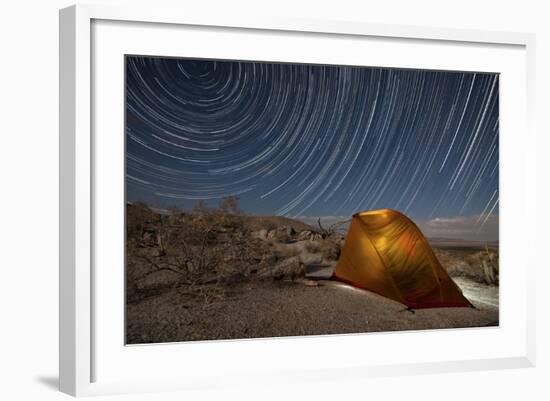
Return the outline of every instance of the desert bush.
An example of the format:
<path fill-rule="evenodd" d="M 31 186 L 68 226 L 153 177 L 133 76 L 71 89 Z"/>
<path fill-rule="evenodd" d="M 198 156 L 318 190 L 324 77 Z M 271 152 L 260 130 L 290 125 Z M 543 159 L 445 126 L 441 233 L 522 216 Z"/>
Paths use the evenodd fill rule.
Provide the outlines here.
<path fill-rule="evenodd" d="M 239 205 L 239 198 L 235 196 L 229 196 L 224 198 L 220 201 L 219 208 L 222 213 L 226 215 L 237 215 L 241 213 Z"/>
<path fill-rule="evenodd" d="M 149 227 L 159 222 L 159 215 L 155 213 L 144 204 L 140 202 L 126 205 L 127 220 L 126 229 L 126 234 L 128 242 L 137 243 L 141 239 L 144 231 Z"/>
<path fill-rule="evenodd" d="M 491 285 L 499 285 L 499 266 L 498 253 L 495 251 L 491 252 L 486 246 L 486 250 L 484 254 L 480 255 L 480 262 L 482 266 L 484 274 L 485 283 Z"/>
<path fill-rule="evenodd" d="M 319 229 L 318 233 L 321 235 L 322 239 L 325 239 L 333 237 L 339 235 L 341 235 L 340 231 L 342 230 L 342 226 L 350 222 L 350 220 L 345 220 L 336 222 L 332 224 L 328 227 L 324 227 L 321 222 L 321 218 L 318 218 L 318 221 L 317 221 Z"/>
<path fill-rule="evenodd" d="M 499 271 L 498 254 L 498 250 L 486 248 L 486 249 L 467 256 L 465 260 L 470 267 L 477 272 L 478 279 L 477 281 L 490 285 L 498 285 L 499 282 L 498 277 Z"/>
<path fill-rule="evenodd" d="M 446 250 L 435 249 L 436 256 L 451 277 L 465 277 L 477 282 L 489 285 L 499 285 L 499 279 L 498 249 L 495 249 L 486 247 L 483 251 L 473 251 L 465 256 Z"/>
<path fill-rule="evenodd" d="M 217 284 L 204 285 L 193 288 L 194 287 L 179 287 L 178 290 L 179 294 L 183 296 L 185 300 L 202 304 L 203 306 L 207 306 L 220 300 L 224 299 L 226 295 L 225 287 L 221 285 Z"/>
<path fill-rule="evenodd" d="M 204 285 L 216 292 L 215 287 L 224 284 L 241 281 L 258 271 L 260 262 L 270 260 L 269 254 L 277 260 L 275 247 L 267 242 L 253 237 L 244 223 L 243 217 L 239 212 L 237 198 L 223 199 L 219 208 L 208 208 L 200 201 L 191 213 L 180 212 L 169 215 L 160 215 L 145 207 L 129 207 L 127 217 L 128 227 L 134 227 L 128 231 L 127 252 L 127 286 L 129 297 L 133 299 L 135 294 L 151 294 L 176 286 L 185 286 L 188 291 L 201 291 Z"/>
<path fill-rule="evenodd" d="M 127 300 L 131 302 L 175 288 L 182 294 L 190 294 L 189 299 L 208 301 L 219 299 L 231 285 L 257 277 L 273 279 L 289 278 L 293 279 L 305 275 L 306 264 L 337 260 L 340 253 L 340 243 L 337 235 L 329 233 L 327 239 L 321 239 L 321 235 L 313 231 L 316 239 L 298 240 L 299 235 L 305 231 L 303 223 L 284 218 L 265 216 L 245 216 L 241 214 L 237 197 L 230 197 L 222 200 L 218 207 L 208 207 L 205 202 L 199 201 L 192 210 L 186 212 L 173 208 L 170 214 L 159 214 L 141 204 L 130 204 L 127 209 Z M 274 229 L 265 229 L 266 224 Z"/>
<path fill-rule="evenodd" d="M 203 200 L 199 200 L 194 207 L 192 211 L 193 214 L 199 215 L 203 215 L 208 213 L 209 212 L 209 208 L 207 207 L 205 202 Z"/>

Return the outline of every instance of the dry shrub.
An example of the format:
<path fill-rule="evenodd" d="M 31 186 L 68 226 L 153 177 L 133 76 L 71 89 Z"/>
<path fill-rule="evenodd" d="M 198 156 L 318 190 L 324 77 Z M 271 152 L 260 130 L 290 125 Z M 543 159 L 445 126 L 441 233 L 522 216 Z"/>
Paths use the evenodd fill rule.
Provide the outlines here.
<path fill-rule="evenodd" d="M 499 260 L 498 251 L 494 249 L 489 249 L 487 246 L 484 251 L 481 251 L 467 257 L 466 258 L 467 263 L 471 266 L 478 268 L 481 273 L 483 282 L 489 285 L 499 285 Z"/>
<path fill-rule="evenodd" d="M 208 208 L 204 202 L 199 202 L 191 212 L 184 212 L 173 209 L 166 215 L 154 212 L 142 204 L 127 205 L 127 301 L 131 302 L 176 288 L 183 294 L 191 294 L 188 299 L 209 302 L 220 298 L 230 286 L 255 277 L 280 279 L 285 278 L 293 279 L 305 275 L 306 265 L 336 261 L 340 254 L 341 236 L 331 230 L 325 230 L 326 238 L 319 237 L 302 240 L 297 239 L 303 231 L 296 230 L 308 226 L 288 219 L 276 217 L 249 217 L 241 214 L 237 198 L 228 198 L 221 201 L 218 208 Z M 261 228 L 267 235 L 259 235 L 257 229 L 276 221 L 283 222 L 271 229 Z"/>
<path fill-rule="evenodd" d="M 477 251 L 473 251 L 465 256 L 464 253 L 454 251 L 434 249 L 436 256 L 451 277 L 464 277 L 480 283 L 491 285 L 498 285 L 499 279 L 498 249 L 487 248 L 485 250 Z"/>
<path fill-rule="evenodd" d="M 196 299 L 209 298 L 205 291 L 217 294 L 223 293 L 221 286 L 244 279 L 258 269 L 258 264 L 265 259 L 265 255 L 273 252 L 265 242 L 251 237 L 250 233 L 244 226 L 243 217 L 238 212 L 238 203 L 233 199 L 223 201 L 219 209 L 209 209 L 199 203 L 192 213 L 173 213 L 169 215 L 160 215 L 141 205 L 129 205 L 127 209 L 127 293 L 129 302 L 176 287 L 185 287 L 187 293 L 196 291 L 202 295 Z M 211 298 L 217 299 L 218 295 Z"/>

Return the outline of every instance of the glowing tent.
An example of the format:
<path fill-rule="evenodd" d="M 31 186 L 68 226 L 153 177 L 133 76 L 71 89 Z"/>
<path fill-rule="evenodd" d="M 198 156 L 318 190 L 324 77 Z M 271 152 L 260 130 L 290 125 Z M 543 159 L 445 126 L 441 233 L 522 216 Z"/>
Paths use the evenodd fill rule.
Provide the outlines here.
<path fill-rule="evenodd" d="M 430 245 L 420 230 L 411 220 L 401 213 L 390 209 L 363 212 L 353 215 L 344 247 L 334 273 L 334 278 L 360 288 L 366 289 L 402 303 L 411 308 L 452 307 L 472 306 L 438 261 Z"/>

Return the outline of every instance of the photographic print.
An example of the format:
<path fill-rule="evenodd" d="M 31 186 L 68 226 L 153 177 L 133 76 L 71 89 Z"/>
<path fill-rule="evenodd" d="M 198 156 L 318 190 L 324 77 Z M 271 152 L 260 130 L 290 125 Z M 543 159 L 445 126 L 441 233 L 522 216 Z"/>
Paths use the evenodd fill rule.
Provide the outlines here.
<path fill-rule="evenodd" d="M 339 334 L 499 326 L 499 77 L 498 73 L 419 70 L 376 67 L 198 59 L 126 55 L 125 60 L 125 220 L 126 344 Z"/>

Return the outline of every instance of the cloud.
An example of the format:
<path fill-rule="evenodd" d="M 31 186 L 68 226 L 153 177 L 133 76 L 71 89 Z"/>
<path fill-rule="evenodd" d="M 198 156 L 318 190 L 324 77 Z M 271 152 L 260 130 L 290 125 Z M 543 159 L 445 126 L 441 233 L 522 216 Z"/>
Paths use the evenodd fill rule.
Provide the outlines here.
<path fill-rule="evenodd" d="M 482 215 L 447 217 L 439 217 L 424 221 L 418 221 L 417 224 L 426 236 L 432 238 L 451 238 L 471 240 L 497 240 L 499 231 L 499 216 L 493 214 L 488 216 Z"/>

